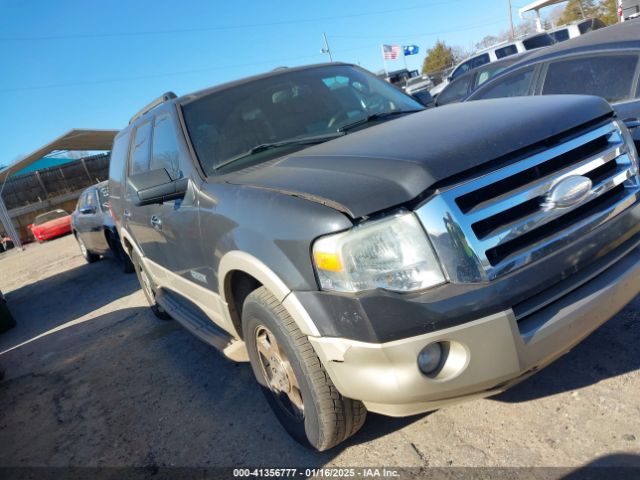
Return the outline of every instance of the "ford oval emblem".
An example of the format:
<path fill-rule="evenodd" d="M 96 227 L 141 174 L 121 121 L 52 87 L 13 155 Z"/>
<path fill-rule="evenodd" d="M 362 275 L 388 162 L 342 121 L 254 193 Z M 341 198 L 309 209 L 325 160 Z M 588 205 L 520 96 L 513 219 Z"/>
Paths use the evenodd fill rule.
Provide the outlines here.
<path fill-rule="evenodd" d="M 557 182 L 549 191 L 546 195 L 543 207 L 547 210 L 555 208 L 568 208 L 581 202 L 591 193 L 592 181 L 587 177 L 575 175 L 567 177 Z"/>

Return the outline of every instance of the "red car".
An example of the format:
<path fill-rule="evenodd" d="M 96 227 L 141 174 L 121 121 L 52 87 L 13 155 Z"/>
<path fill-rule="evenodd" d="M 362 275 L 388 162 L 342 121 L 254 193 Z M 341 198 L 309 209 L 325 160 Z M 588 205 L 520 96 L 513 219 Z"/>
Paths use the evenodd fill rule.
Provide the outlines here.
<path fill-rule="evenodd" d="M 61 209 L 57 209 L 37 216 L 33 224 L 28 225 L 37 241 L 40 242 L 68 234 L 71 232 L 71 215 Z"/>

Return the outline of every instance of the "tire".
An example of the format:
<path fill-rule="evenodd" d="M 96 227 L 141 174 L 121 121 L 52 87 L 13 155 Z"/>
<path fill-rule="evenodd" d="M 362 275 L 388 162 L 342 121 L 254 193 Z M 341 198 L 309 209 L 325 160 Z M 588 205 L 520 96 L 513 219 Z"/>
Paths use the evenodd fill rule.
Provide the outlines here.
<path fill-rule="evenodd" d="M 76 239 L 79 245 L 80 250 L 82 255 L 85 259 L 87 263 L 93 263 L 99 260 L 100 256 L 96 254 L 89 251 L 81 237 L 78 235 L 76 235 Z"/>
<path fill-rule="evenodd" d="M 109 235 L 108 238 L 108 243 L 111 249 L 117 260 L 120 264 L 121 269 L 123 273 L 132 273 L 136 270 L 129 256 L 125 251 L 119 239 Z"/>
<path fill-rule="evenodd" d="M 155 299 L 155 293 L 156 287 L 152 280 L 145 271 L 139 258 L 135 252 L 132 252 L 132 260 L 136 274 L 142 290 L 150 306 L 150 308 L 156 317 L 162 320 L 172 320 L 171 316 L 161 307 L 157 303 Z"/>
<path fill-rule="evenodd" d="M 4 300 L 0 299 L 0 333 L 4 332 L 13 328 L 16 326 L 16 322 Z"/>
<path fill-rule="evenodd" d="M 248 295 L 243 305 L 242 328 L 253 372 L 278 420 L 291 436 L 304 445 L 312 447 L 319 451 L 330 449 L 353 435 L 362 427 L 366 418 L 366 409 L 361 402 L 343 397 L 336 389 L 307 338 L 300 330 L 280 302 L 263 286 Z M 272 363 L 266 358 L 272 354 Z"/>

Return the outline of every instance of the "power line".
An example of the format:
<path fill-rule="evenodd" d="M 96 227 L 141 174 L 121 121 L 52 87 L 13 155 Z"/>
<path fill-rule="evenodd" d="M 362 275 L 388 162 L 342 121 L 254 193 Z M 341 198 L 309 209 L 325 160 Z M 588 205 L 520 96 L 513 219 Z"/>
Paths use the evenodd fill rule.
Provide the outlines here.
<path fill-rule="evenodd" d="M 57 88 L 75 87 L 84 86 L 105 84 L 161 78 L 199 73 L 205 73 L 210 71 L 249 67 L 257 65 L 272 64 L 280 64 L 284 62 L 288 62 L 313 58 L 318 58 L 317 54 L 276 59 L 259 61 L 247 63 L 230 65 L 219 65 L 212 67 L 197 69 L 167 72 L 134 76 L 72 82 L 34 86 L 19 87 L 0 89 L 0 94 L 5 93 L 42 90 Z M 480 24 L 468 25 L 454 29 L 421 34 L 408 35 L 414 38 L 434 36 L 449 33 L 471 29 L 494 24 L 500 23 L 504 20 L 490 22 L 484 22 Z M 333 50 L 333 53 L 338 54 L 374 48 L 378 48 L 379 45 L 368 44 L 337 50 Z M 349 38 L 382 38 L 379 36 L 369 36 L 358 37 L 354 36 Z M 333 34 L 331 38 L 345 38 Z"/>
<path fill-rule="evenodd" d="M 470 25 L 462 26 L 455 29 L 443 30 L 432 32 L 425 32 L 409 34 L 390 35 L 385 34 L 361 36 L 357 35 L 331 35 L 332 38 L 361 39 L 397 38 L 406 38 L 427 37 L 463 31 L 473 28 L 477 28 L 494 24 L 501 23 L 504 21 L 502 17 L 492 17 L 481 23 L 477 23 Z"/>
<path fill-rule="evenodd" d="M 255 28 L 322 21 L 378 15 L 428 8 L 435 6 L 444 5 L 460 2 L 462 0 L 450 0 L 424 4 L 415 5 L 401 8 L 341 15 L 278 21 L 262 23 L 219 26 L 192 28 L 140 31 L 138 32 L 122 32 L 78 34 L 50 35 L 30 37 L 0 37 L 0 41 L 30 41 L 74 39 L 105 38 L 129 36 L 164 35 L 168 34 L 234 30 L 238 29 Z"/>

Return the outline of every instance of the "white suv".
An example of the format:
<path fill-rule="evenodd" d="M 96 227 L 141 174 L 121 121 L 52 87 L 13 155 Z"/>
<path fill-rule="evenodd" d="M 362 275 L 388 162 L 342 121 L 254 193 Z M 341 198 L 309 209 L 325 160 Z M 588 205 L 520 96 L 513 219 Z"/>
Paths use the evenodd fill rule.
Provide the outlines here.
<path fill-rule="evenodd" d="M 431 95 L 435 98 L 446 86 L 450 81 L 467 72 L 481 66 L 515 54 L 552 45 L 557 42 L 547 33 L 540 33 L 516 40 L 501 43 L 477 52 L 471 57 L 458 64 L 447 78 L 437 86 L 430 90 Z"/>

